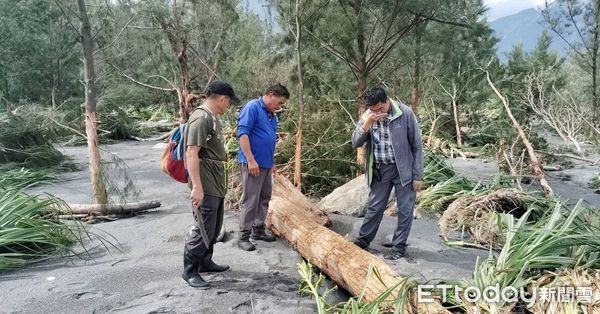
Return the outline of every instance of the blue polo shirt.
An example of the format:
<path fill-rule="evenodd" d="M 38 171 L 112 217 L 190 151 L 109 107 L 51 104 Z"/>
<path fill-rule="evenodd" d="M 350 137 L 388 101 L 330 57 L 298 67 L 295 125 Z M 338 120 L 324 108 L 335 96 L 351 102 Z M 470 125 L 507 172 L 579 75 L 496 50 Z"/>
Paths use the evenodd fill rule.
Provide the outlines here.
<path fill-rule="evenodd" d="M 248 135 L 252 153 L 260 168 L 273 168 L 276 139 L 276 132 L 278 124 L 278 120 L 276 115 L 269 112 L 261 96 L 257 99 L 249 101 L 241 110 L 238 117 L 238 126 L 237 133 L 238 139 L 244 134 Z M 238 159 L 240 163 L 248 163 L 247 159 L 240 146 L 238 150 Z"/>

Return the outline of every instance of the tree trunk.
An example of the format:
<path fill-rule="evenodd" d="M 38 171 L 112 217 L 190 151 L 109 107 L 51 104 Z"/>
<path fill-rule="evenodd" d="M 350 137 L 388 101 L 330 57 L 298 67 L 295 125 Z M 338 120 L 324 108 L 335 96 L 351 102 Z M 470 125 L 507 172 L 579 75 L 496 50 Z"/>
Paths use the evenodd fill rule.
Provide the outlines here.
<path fill-rule="evenodd" d="M 462 139 L 459 122 L 458 106 L 455 97 L 453 97 L 452 100 L 453 113 L 455 125 L 456 133 L 457 145 L 462 148 Z"/>
<path fill-rule="evenodd" d="M 292 184 L 282 176 L 275 176 L 273 195 L 269 207 L 269 211 L 266 221 L 268 227 L 275 235 L 285 238 L 302 256 L 329 276 L 340 286 L 356 296 L 363 295 L 362 301 L 373 301 L 386 290 L 402 281 L 402 277 L 397 274 L 384 262 L 366 251 L 361 249 L 340 235 L 323 226 L 314 219 L 314 212 L 318 210 L 301 194 L 297 197 L 304 198 L 301 206 L 295 199 L 291 200 L 286 187 Z M 401 309 L 401 312 L 438 313 L 448 313 L 438 302 L 428 304 L 421 303 L 412 308 Z M 379 275 L 369 274 L 369 269 L 376 269 Z M 398 293 L 393 292 L 389 300 Z M 307 208 L 313 212 L 306 212 Z"/>
<path fill-rule="evenodd" d="M 170 22 L 168 22 L 160 18 L 155 18 L 168 38 L 172 51 L 176 58 L 179 65 L 181 81 L 182 86 L 180 87 L 173 86 L 173 89 L 177 92 L 179 107 L 180 123 L 184 123 L 187 122 L 193 110 L 193 102 L 200 98 L 200 96 L 191 93 L 191 77 L 188 62 L 188 57 L 187 53 L 188 45 L 187 33 L 182 34 L 178 33 L 179 29 Z M 176 25 L 180 25 L 182 16 L 174 11 L 173 13 Z"/>
<path fill-rule="evenodd" d="M 593 88 L 592 94 L 593 98 L 592 113 L 592 122 L 594 126 L 598 126 L 597 113 L 599 103 L 597 87 L 597 73 L 596 56 L 597 52 L 593 53 L 592 61 L 594 65 L 592 65 L 592 90 Z"/>
<path fill-rule="evenodd" d="M 56 88 L 54 78 L 52 81 L 51 98 L 51 103 L 52 109 L 56 109 L 56 97 L 55 92 L 56 94 Z"/>
<path fill-rule="evenodd" d="M 274 202 L 272 197 L 270 205 L 277 203 L 278 207 L 294 208 L 299 211 L 299 214 L 304 215 L 304 218 L 327 228 L 332 226 L 332 222 L 328 215 L 314 206 L 290 181 L 281 175 L 278 174 L 274 175 L 273 196 L 278 200 Z"/>
<path fill-rule="evenodd" d="M 354 0 L 353 9 L 354 7 L 354 12 L 357 18 L 356 21 L 357 33 L 356 31 L 357 54 L 358 76 L 358 121 L 366 108 L 364 98 L 364 94 L 367 87 L 367 81 L 369 73 L 369 70 L 367 66 L 367 55 L 365 41 L 365 23 L 363 7 L 363 0 Z M 365 146 L 357 148 L 357 163 L 362 164 L 365 162 L 364 157 Z"/>
<path fill-rule="evenodd" d="M 298 91 L 299 113 L 298 124 L 296 132 L 296 138 L 294 170 L 294 184 L 300 191 L 301 187 L 301 151 L 303 127 L 304 102 L 303 95 L 303 86 L 302 59 L 300 42 L 301 44 L 301 28 L 299 14 L 300 14 L 299 7 L 299 0 L 296 0 L 295 7 L 295 14 L 296 34 L 295 38 L 296 42 L 297 72 L 298 78 Z"/>
<path fill-rule="evenodd" d="M 180 102 L 180 116 L 187 122 L 192 112 L 193 108 L 192 104 L 193 100 L 190 99 L 191 91 L 191 83 L 190 72 L 188 64 L 187 48 L 188 44 L 187 39 L 183 38 L 185 39 L 181 39 L 181 51 L 178 52 L 177 59 L 180 66 L 182 85 L 182 87 L 180 91 L 181 95 Z"/>
<path fill-rule="evenodd" d="M 508 116 L 517 130 L 520 138 L 521 138 L 526 148 L 532 165 L 533 173 L 538 179 L 543 190 L 546 196 L 550 196 L 554 194 L 550 186 L 546 180 L 539 160 L 536 155 L 533 147 L 529 141 L 522 127 L 518 121 L 514 117 L 510 108 L 508 104 L 508 100 L 500 93 L 491 80 L 489 72 L 486 72 L 488 82 L 490 86 L 498 97 L 499 97 L 503 104 Z"/>
<path fill-rule="evenodd" d="M 415 59 L 413 77 L 413 85 L 411 93 L 412 107 L 413 112 L 416 114 L 418 113 L 419 93 L 420 74 L 421 52 L 421 48 L 422 34 L 427 24 L 426 22 L 421 25 L 417 26 L 415 30 Z"/>
<path fill-rule="evenodd" d="M 592 122 L 595 127 L 599 126 L 598 121 L 598 111 L 600 104 L 600 99 L 598 99 L 597 73 L 598 65 L 597 63 L 598 51 L 600 48 L 600 1 L 594 1 L 595 10 L 595 28 L 593 34 L 593 43 L 591 60 L 592 68 L 592 78 L 593 100 L 593 107 L 592 105 L 593 115 Z"/>
<path fill-rule="evenodd" d="M 132 214 L 139 211 L 156 208 L 161 206 L 161 203 L 158 201 L 152 201 L 150 202 L 133 203 L 123 204 L 96 204 L 92 205 L 88 204 L 70 204 L 68 205 L 72 213 L 76 215 L 81 214 L 90 214 L 92 213 L 108 215 L 115 214 Z"/>
<path fill-rule="evenodd" d="M 364 94 L 366 90 L 367 78 L 368 73 L 364 73 L 359 76 L 358 85 L 358 117 L 357 121 L 358 121 L 366 109 L 364 98 Z M 357 148 L 357 163 L 360 165 L 364 164 L 365 160 L 365 145 Z"/>
<path fill-rule="evenodd" d="M 102 204 L 108 203 L 108 197 L 101 169 L 96 124 L 96 106 L 95 83 L 95 76 L 93 56 L 93 46 L 91 32 L 85 4 L 84 0 L 77 0 L 80 16 L 80 34 L 83 53 L 85 92 L 85 109 L 86 107 L 85 119 L 86 131 L 89 154 L 89 172 L 91 177 L 94 196 L 97 203 Z"/>

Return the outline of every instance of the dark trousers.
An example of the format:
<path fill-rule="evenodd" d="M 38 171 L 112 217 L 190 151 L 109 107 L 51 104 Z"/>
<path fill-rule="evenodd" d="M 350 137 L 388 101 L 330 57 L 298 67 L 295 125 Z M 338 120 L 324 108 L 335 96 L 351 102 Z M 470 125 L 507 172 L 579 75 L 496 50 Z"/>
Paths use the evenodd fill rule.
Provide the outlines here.
<path fill-rule="evenodd" d="M 259 232 L 263 232 L 265 227 L 264 222 L 268 212 L 268 208 L 272 193 L 272 172 L 271 168 L 261 168 L 258 176 L 251 175 L 248 170 L 247 164 L 241 164 L 241 176 L 243 192 L 241 203 L 240 219 L 239 223 L 240 231 L 247 234 L 252 231 Z"/>
<path fill-rule="evenodd" d="M 373 239 L 374 239 L 382 219 L 393 187 L 395 189 L 398 211 L 398 221 L 393 236 L 392 243 L 395 248 L 402 251 L 406 249 L 407 240 L 411 229 L 413 218 L 413 212 L 415 204 L 416 194 L 411 183 L 402 186 L 399 174 L 395 163 L 388 165 L 380 165 L 379 169 L 374 169 L 374 171 L 379 171 L 379 175 L 374 177 L 371 184 L 368 202 L 368 207 L 357 240 L 367 247 Z"/>
<path fill-rule="evenodd" d="M 185 246 L 185 255 L 189 257 L 201 265 L 205 265 L 212 260 L 214 245 L 222 227 L 224 212 L 224 198 L 217 197 L 215 196 L 205 195 L 203 199 L 202 204 L 194 213 L 195 224 L 190 230 L 186 237 Z M 200 230 L 198 219 L 202 219 L 208 238 L 209 247 L 206 247 Z"/>

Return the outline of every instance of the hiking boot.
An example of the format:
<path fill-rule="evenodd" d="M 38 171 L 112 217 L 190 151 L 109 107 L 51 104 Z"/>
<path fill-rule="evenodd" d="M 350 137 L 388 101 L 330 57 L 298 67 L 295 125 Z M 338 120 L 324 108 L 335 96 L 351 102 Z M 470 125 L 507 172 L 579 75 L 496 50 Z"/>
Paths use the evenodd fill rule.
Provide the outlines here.
<path fill-rule="evenodd" d="M 207 264 L 209 265 L 201 265 L 198 269 L 198 273 L 211 273 L 224 272 L 230 269 L 230 266 L 226 265 L 219 265 L 211 261 Z"/>
<path fill-rule="evenodd" d="M 263 230 L 264 231 L 256 231 L 252 234 L 251 238 L 254 240 L 258 240 L 268 242 L 272 242 L 276 241 L 276 237 L 270 234 L 269 234 Z"/>
<path fill-rule="evenodd" d="M 239 239 L 237 243 L 240 248 L 245 251 L 253 251 L 257 248 L 249 241 L 251 232 L 248 230 L 241 230 L 240 233 Z"/>
<path fill-rule="evenodd" d="M 240 239 L 237 243 L 239 247 L 243 250 L 248 251 L 253 251 L 257 248 L 247 239 L 245 240 Z"/>
<path fill-rule="evenodd" d="M 384 258 L 388 260 L 397 260 L 401 258 L 406 257 L 406 252 L 405 250 L 401 250 L 396 248 L 392 248 L 389 252 L 384 255 Z"/>
<path fill-rule="evenodd" d="M 368 246 L 369 245 L 366 245 L 361 241 L 357 239 L 352 242 L 360 248 L 364 250 L 367 250 Z"/>

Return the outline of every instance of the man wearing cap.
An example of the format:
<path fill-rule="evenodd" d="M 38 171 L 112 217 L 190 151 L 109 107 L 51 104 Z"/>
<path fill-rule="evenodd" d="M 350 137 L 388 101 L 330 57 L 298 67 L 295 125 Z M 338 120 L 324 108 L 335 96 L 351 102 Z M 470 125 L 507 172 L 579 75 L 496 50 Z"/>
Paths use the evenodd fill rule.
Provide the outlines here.
<path fill-rule="evenodd" d="M 394 187 L 397 201 L 398 219 L 392 241 L 393 247 L 384 257 L 391 260 L 395 260 L 406 256 L 407 239 L 412 225 L 416 194 L 422 187 L 423 167 L 423 152 L 419 125 L 413 112 L 408 106 L 390 99 L 382 88 L 376 87 L 365 92 L 364 97 L 367 109 L 358 122 L 352 136 L 352 143 L 353 147 L 359 147 L 366 143 L 366 157 L 365 172 L 370 190 L 367 210 L 357 238 L 353 242 L 362 249 L 367 249 L 377 232 L 385 210 L 392 189 Z"/>
<path fill-rule="evenodd" d="M 185 156 L 191 190 L 190 198 L 192 202 L 193 212 L 195 222 L 186 238 L 184 250 L 184 267 L 183 278 L 191 287 L 205 289 L 210 286 L 200 275 L 200 273 L 221 272 L 228 270 L 229 266 L 216 264 L 212 259 L 215 242 L 221 228 L 224 212 L 224 199 L 227 190 L 224 163 L 227 159 L 227 155 L 221 123 L 219 116 L 226 112 L 232 102 L 239 103 L 239 99 L 235 94 L 231 85 L 224 81 L 215 81 L 209 85 L 206 94 L 206 98 L 202 106 L 193 112 L 189 119 L 187 137 L 187 147 Z"/>
<path fill-rule="evenodd" d="M 272 170 L 274 166 L 274 158 L 278 120 L 275 114 L 289 98 L 289 93 L 286 87 L 279 83 L 268 88 L 265 95 L 250 101 L 243 107 L 238 117 L 238 134 L 239 144 L 238 159 L 240 164 L 243 193 L 241 202 L 240 221 L 240 230 L 238 246 L 245 251 L 255 251 L 255 246 L 249 239 L 271 242 L 276 238 L 266 232 L 264 223 L 267 213 L 272 191 Z"/>

